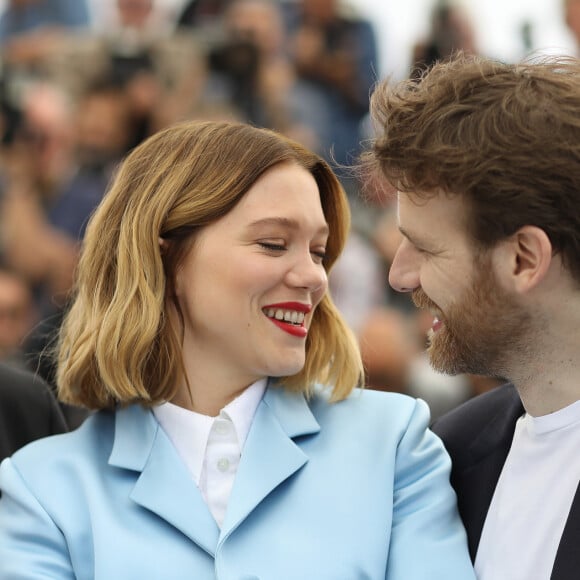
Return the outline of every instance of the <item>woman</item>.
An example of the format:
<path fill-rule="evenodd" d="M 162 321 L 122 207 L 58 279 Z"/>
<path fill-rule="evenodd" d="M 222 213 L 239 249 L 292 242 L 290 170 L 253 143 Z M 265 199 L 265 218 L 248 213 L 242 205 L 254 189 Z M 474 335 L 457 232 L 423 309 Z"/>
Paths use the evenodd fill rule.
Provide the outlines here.
<path fill-rule="evenodd" d="M 425 404 L 400 395 L 354 390 L 363 373 L 358 348 L 327 293 L 327 274 L 344 245 L 350 219 L 346 197 L 333 173 L 321 158 L 277 134 L 241 124 L 204 122 L 181 124 L 154 135 L 129 155 L 88 227 L 78 275 L 78 291 L 61 331 L 58 378 L 61 399 L 97 410 L 76 432 L 36 442 L 4 462 L 0 471 L 0 577 L 5 580 L 39 577 L 90 579 L 355 579 L 361 578 L 470 580 L 473 575 L 449 480 L 449 461 L 438 439 L 427 429 L 428 413 Z"/>

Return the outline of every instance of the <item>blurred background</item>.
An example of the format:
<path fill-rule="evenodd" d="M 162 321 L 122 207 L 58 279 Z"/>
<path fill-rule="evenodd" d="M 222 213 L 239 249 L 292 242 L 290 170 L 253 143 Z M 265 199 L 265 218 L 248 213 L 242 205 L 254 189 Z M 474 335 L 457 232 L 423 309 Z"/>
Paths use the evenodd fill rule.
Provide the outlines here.
<path fill-rule="evenodd" d="M 466 21 L 472 29 L 474 44 L 482 54 L 510 61 L 517 60 L 532 50 L 540 50 L 544 52 L 576 52 L 576 40 L 566 25 L 563 17 L 565 0 L 461 0 L 450 4 L 462 10 Z M 353 0 L 360 9 L 372 19 L 379 34 L 382 74 L 392 74 L 398 78 L 405 76 L 411 63 L 413 46 L 419 39 L 428 37 L 432 28 L 431 17 L 436 3 L 431 0 L 407 0 L 403 3 L 377 0 Z"/>
<path fill-rule="evenodd" d="M 453 3 L 465 11 L 466 17 L 472 24 L 475 41 L 481 52 L 487 55 L 508 60 L 518 60 L 532 48 L 548 52 L 576 51 L 576 40 L 567 27 L 562 16 L 564 0 L 461 0 Z M 372 21 L 377 31 L 380 59 L 380 72 L 381 76 L 392 75 L 398 78 L 404 77 L 411 63 L 412 47 L 419 38 L 428 36 L 430 27 L 430 15 L 435 3 L 431 0 L 410 0 L 400 1 L 378 0 L 352 0 L 351 4 Z M 97 21 L 103 21 L 107 10 L 107 1 L 91 0 L 91 7 Z M 159 0 L 171 12 L 176 13 L 185 4 L 185 0 Z"/>
<path fill-rule="evenodd" d="M 145 138 L 172 123 L 186 119 L 231 119 L 276 129 L 318 152 L 333 166 L 347 191 L 353 215 L 352 231 L 345 250 L 330 277 L 331 293 L 361 343 L 369 388 L 404 392 L 426 399 L 434 417 L 477 394 L 497 386 L 498 380 L 479 376 L 443 377 L 430 369 L 424 353 L 431 316 L 414 308 L 407 296 L 394 293 L 388 286 L 387 273 L 399 240 L 392 193 L 381 184 L 365 190 L 348 169 L 371 136 L 368 115 L 368 97 L 377 79 L 399 80 L 417 75 L 432 63 L 460 50 L 514 62 L 532 53 L 577 55 L 580 38 L 580 0 L 271 0 L 0 0 L 0 360 L 38 372 L 54 387 L 53 340 L 67 306 L 86 223 L 124 156 Z M 83 410 L 64 407 L 71 426 L 79 424 L 87 414 Z"/>

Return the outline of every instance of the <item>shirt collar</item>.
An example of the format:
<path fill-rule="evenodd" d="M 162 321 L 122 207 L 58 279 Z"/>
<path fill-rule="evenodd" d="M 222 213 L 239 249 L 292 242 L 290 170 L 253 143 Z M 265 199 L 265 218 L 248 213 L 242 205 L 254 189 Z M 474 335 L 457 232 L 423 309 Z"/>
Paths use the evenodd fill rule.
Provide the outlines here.
<path fill-rule="evenodd" d="M 265 391 L 267 383 L 267 379 L 261 379 L 251 385 L 240 395 L 222 409 L 220 416 L 227 416 L 233 422 L 241 451 L 243 448 L 253 420 L 256 411 Z"/>
<path fill-rule="evenodd" d="M 191 411 L 169 402 L 154 407 L 153 412 L 160 425 L 171 441 L 198 485 L 202 470 L 208 440 L 212 426 L 216 418 Z M 240 452 L 243 448 L 253 420 L 255 413 L 265 391 L 268 380 L 264 378 L 252 384 L 237 397 L 223 408 L 218 416 L 231 420 L 234 425 L 239 444 Z"/>

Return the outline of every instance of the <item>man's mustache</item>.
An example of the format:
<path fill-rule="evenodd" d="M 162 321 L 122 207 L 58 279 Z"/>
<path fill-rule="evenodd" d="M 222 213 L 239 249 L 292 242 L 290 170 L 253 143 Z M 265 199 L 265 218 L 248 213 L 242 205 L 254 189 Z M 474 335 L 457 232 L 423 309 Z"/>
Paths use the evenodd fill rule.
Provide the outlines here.
<path fill-rule="evenodd" d="M 430 299 L 422 289 L 423 288 L 418 288 L 412 291 L 411 297 L 413 302 L 415 306 L 421 309 L 427 309 L 436 307 L 436 304 L 432 301 Z"/>

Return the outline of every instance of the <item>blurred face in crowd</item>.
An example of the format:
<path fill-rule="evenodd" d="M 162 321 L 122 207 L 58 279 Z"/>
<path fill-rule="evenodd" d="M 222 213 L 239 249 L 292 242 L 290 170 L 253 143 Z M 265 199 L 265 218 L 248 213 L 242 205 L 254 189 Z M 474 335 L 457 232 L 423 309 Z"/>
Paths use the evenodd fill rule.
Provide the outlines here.
<path fill-rule="evenodd" d="M 43 189 L 49 190 L 69 174 L 72 162 L 72 154 L 74 138 L 73 120 L 71 104 L 65 94 L 58 88 L 49 84 L 38 83 L 28 89 L 23 99 L 23 125 L 18 138 L 23 144 L 27 153 L 30 177 Z"/>
<path fill-rule="evenodd" d="M 76 141 L 77 157 L 82 166 L 98 169 L 106 168 L 109 164 L 117 162 L 126 152 L 130 141 L 132 126 L 132 119 L 127 97 L 120 91 L 112 90 L 99 92 L 85 96 L 80 102 L 76 119 Z"/>
<path fill-rule="evenodd" d="M 580 43 L 580 0 L 565 0 L 565 20 L 568 27 L 578 42 Z"/>
<path fill-rule="evenodd" d="M 323 23 L 333 20 L 337 15 L 337 0 L 302 0 L 302 8 L 303 12 L 307 17 L 309 19 L 316 22 Z"/>
<path fill-rule="evenodd" d="M 18 351 L 27 335 L 31 331 L 34 321 L 32 297 L 30 289 L 25 282 L 16 276 L 6 272 L 0 272 L 0 356 L 8 356 Z"/>
<path fill-rule="evenodd" d="M 226 13 L 226 27 L 229 33 L 237 39 L 246 40 L 253 43 L 263 54 L 277 53 L 282 47 L 284 40 L 284 26 L 280 9 L 278 5 L 264 0 L 240 0 L 230 5 Z"/>
<path fill-rule="evenodd" d="M 30 5 L 38 4 L 40 0 L 9 0 L 8 4 L 9 6 L 14 8 L 23 7 Z"/>
<path fill-rule="evenodd" d="M 153 0 L 118 0 L 117 4 L 119 19 L 123 26 L 137 28 L 142 28 L 147 22 L 152 14 L 153 6 Z"/>
<path fill-rule="evenodd" d="M 284 163 L 272 168 L 262 175 L 233 209 L 218 221 L 203 228 L 196 236 L 192 247 L 176 275 L 175 294 L 184 322 L 183 356 L 199 371 L 200 366 L 207 368 L 213 377 L 217 371 L 224 385 L 235 382 L 246 386 L 265 376 L 292 376 L 304 367 L 308 330 L 315 310 L 327 290 L 327 277 L 323 262 L 328 234 L 328 226 L 322 209 L 318 187 L 312 175 L 296 164 Z"/>
<path fill-rule="evenodd" d="M 529 329 L 529 315 L 511 294 L 504 290 L 495 274 L 493 266 L 493 248 L 486 251 L 477 249 L 467 232 L 467 208 L 462 197 L 439 194 L 425 200 L 419 200 L 407 195 L 399 195 L 399 225 L 403 238 L 391 266 L 389 281 L 395 290 L 411 293 L 416 306 L 429 310 L 433 316 L 429 337 L 428 351 L 431 363 L 435 370 L 449 374 L 469 373 L 503 377 L 509 370 L 509 360 L 520 347 Z"/>

